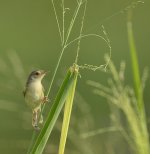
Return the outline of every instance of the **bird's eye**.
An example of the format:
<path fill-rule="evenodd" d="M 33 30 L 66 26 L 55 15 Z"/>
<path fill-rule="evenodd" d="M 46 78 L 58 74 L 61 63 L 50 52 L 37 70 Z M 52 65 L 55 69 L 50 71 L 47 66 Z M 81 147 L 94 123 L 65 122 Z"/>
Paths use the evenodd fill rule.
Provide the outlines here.
<path fill-rule="evenodd" d="M 39 75 L 41 73 L 37 72 L 36 71 L 35 75 Z"/>

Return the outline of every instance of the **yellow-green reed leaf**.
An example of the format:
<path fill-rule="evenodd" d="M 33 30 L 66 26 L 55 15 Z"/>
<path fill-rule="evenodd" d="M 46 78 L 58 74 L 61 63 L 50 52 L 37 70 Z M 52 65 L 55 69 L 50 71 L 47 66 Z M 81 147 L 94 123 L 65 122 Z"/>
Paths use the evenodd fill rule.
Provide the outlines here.
<path fill-rule="evenodd" d="M 59 148 L 59 154 L 64 154 L 66 141 L 68 132 L 69 125 L 71 114 L 73 103 L 73 102 L 75 91 L 77 81 L 78 71 L 78 67 L 77 69 L 74 67 L 72 67 L 72 72 L 73 70 L 75 74 L 74 77 L 74 84 L 73 82 L 72 86 L 68 92 L 68 96 L 66 97 L 66 101 L 65 105 L 64 114 L 62 128 L 60 141 Z"/>
<path fill-rule="evenodd" d="M 131 60 L 132 64 L 133 78 L 134 82 L 135 92 L 137 98 L 138 108 L 140 112 L 143 112 L 144 108 L 143 96 L 142 91 L 141 82 L 140 78 L 139 67 L 137 53 L 134 37 L 133 33 L 132 24 L 131 20 L 132 14 L 131 10 L 128 10 L 128 18 L 127 25 L 128 39 L 130 50 Z"/>
<path fill-rule="evenodd" d="M 75 75 L 71 68 L 69 69 L 63 82 L 59 90 L 55 100 L 53 104 L 47 117 L 46 121 L 37 138 L 32 148 L 30 153 L 33 154 L 42 154 L 43 151 L 45 147 L 49 137 L 59 115 L 66 100 L 67 95 L 68 97 L 68 92 L 74 83 L 75 77 Z"/>

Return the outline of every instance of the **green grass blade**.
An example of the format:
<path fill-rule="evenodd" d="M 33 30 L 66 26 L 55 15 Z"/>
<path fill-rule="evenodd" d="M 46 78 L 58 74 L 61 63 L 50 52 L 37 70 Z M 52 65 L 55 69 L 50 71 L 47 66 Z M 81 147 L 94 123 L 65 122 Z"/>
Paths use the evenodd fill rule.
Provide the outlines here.
<path fill-rule="evenodd" d="M 148 154 L 150 151 L 149 140 L 149 136 L 147 126 L 145 111 L 143 97 L 143 91 L 140 76 L 138 61 L 137 53 L 135 44 L 133 32 L 131 19 L 132 15 L 132 10 L 128 10 L 128 19 L 127 24 L 128 38 L 130 49 L 131 58 L 133 74 L 134 85 L 138 108 L 140 117 L 140 122 L 137 124 L 141 126 L 141 130 L 140 131 L 142 135 L 142 136 L 140 139 L 138 136 L 137 141 L 139 140 L 141 140 L 137 143 L 137 146 L 139 148 L 140 154 Z M 139 143 L 141 143 L 142 144 L 138 144 Z M 132 120 L 131 123 L 133 122 Z"/>
<path fill-rule="evenodd" d="M 76 84 L 77 82 L 78 70 L 75 70 L 74 83 L 73 82 L 72 86 L 68 92 L 68 96 L 67 96 L 65 105 L 64 114 L 62 128 L 60 141 L 59 148 L 59 154 L 64 154 L 65 147 L 67 136 L 69 125 L 71 114 L 73 103 L 74 96 L 75 92 Z"/>
<path fill-rule="evenodd" d="M 138 61 L 137 52 L 136 48 L 135 43 L 133 32 L 131 18 L 132 13 L 130 9 L 128 12 L 127 30 L 128 34 L 128 39 L 130 50 L 131 60 L 132 64 L 133 78 L 134 82 L 135 92 L 137 98 L 138 108 L 140 112 L 143 112 L 144 108 L 143 95 L 142 90 L 140 77 L 139 66 Z"/>
<path fill-rule="evenodd" d="M 65 102 L 66 98 L 67 95 L 68 97 L 68 92 L 72 86 L 74 82 L 74 74 L 70 68 L 65 78 L 59 91 L 58 92 L 57 96 L 48 115 L 48 116 L 44 125 L 36 140 L 34 145 L 31 150 L 31 153 L 34 154 L 42 154 L 42 153 L 44 149 L 48 139 L 50 135 L 56 121 Z"/>

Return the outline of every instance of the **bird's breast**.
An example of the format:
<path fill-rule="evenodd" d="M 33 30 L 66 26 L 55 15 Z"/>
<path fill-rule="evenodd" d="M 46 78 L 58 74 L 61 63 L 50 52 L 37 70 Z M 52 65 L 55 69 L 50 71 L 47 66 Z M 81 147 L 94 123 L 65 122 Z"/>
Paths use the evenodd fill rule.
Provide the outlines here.
<path fill-rule="evenodd" d="M 41 99 L 44 97 L 43 88 L 41 82 L 32 82 L 34 83 L 30 83 L 30 85 L 28 85 L 26 92 L 25 99 L 27 103 L 28 104 L 34 105 L 32 104 L 36 105 L 34 104 L 40 104 L 41 103 Z"/>

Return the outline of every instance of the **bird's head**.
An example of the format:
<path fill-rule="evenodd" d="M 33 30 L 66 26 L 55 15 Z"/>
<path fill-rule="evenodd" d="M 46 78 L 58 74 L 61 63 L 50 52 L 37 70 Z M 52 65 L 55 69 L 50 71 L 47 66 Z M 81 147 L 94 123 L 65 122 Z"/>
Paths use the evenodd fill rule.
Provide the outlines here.
<path fill-rule="evenodd" d="M 32 71 L 29 76 L 28 79 L 27 83 L 29 83 L 33 81 L 41 81 L 43 78 L 47 73 L 47 71 L 41 70 L 34 70 L 36 71 Z"/>

